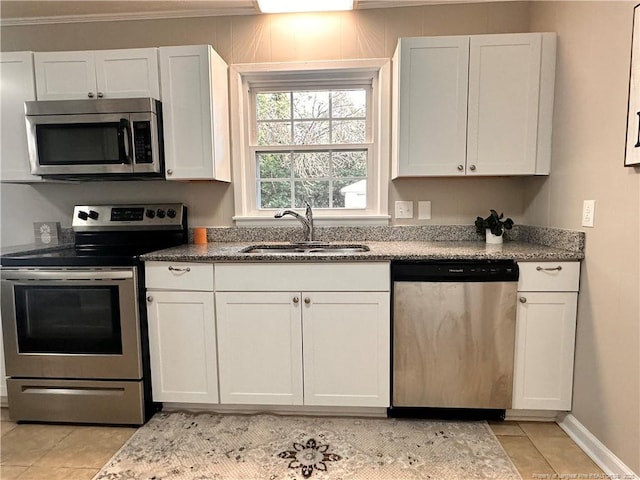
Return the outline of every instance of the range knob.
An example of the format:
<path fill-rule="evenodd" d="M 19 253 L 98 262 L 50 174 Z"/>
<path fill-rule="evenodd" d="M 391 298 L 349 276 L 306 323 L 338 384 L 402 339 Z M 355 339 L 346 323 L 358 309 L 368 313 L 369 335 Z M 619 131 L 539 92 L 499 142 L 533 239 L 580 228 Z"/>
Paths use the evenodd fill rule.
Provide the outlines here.
<path fill-rule="evenodd" d="M 90 210 L 88 214 L 88 215 L 91 219 L 96 220 L 99 218 L 99 213 L 93 210 Z"/>
<path fill-rule="evenodd" d="M 89 216 L 87 212 L 83 211 L 79 211 L 77 216 L 78 216 L 79 219 L 87 221 L 85 220 L 87 220 Z"/>
<path fill-rule="evenodd" d="M 158 209 L 157 212 L 157 217 L 160 218 L 164 218 L 165 216 L 165 211 L 162 209 Z"/>
<path fill-rule="evenodd" d="M 167 212 L 167 216 L 172 219 L 176 217 L 177 213 L 174 209 L 168 209 Z"/>
<path fill-rule="evenodd" d="M 153 219 L 155 216 L 155 210 L 151 209 L 147 209 L 146 212 L 146 217 Z"/>

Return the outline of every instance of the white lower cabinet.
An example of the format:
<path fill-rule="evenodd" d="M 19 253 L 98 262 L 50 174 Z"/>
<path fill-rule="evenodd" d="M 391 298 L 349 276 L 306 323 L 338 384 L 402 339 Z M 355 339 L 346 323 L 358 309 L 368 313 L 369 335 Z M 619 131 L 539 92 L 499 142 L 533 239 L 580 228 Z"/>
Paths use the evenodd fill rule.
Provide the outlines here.
<path fill-rule="evenodd" d="M 218 403 L 217 357 L 213 285 L 213 264 L 185 264 L 158 262 L 148 262 L 146 269 L 147 305 L 153 400 L 161 402 L 201 403 Z M 203 288 L 209 291 L 189 291 L 196 288 Z"/>
<path fill-rule="evenodd" d="M 520 278 L 519 282 L 514 371 L 513 409 L 571 411 L 572 394 L 579 269 L 579 262 L 543 263 L 520 263 Z"/>
<path fill-rule="evenodd" d="M 327 406 L 387 407 L 389 403 L 390 324 L 389 319 L 389 264 L 262 265 L 248 264 L 223 265 L 216 269 L 216 307 L 218 330 L 220 394 L 221 403 Z M 372 291 L 354 291 L 366 284 Z"/>
<path fill-rule="evenodd" d="M 302 384 L 302 343 L 299 305 L 293 304 L 293 298 L 299 297 L 299 293 L 278 292 L 217 292 L 216 297 L 219 347 L 220 385 L 220 399 L 222 404 L 263 404 L 296 405 L 302 404 L 303 397 Z"/>
<path fill-rule="evenodd" d="M 389 319 L 389 294 L 380 292 L 314 292 L 304 294 L 302 322 L 303 327 L 304 399 L 305 405 L 356 406 L 389 406 L 389 354 L 390 336 Z"/>

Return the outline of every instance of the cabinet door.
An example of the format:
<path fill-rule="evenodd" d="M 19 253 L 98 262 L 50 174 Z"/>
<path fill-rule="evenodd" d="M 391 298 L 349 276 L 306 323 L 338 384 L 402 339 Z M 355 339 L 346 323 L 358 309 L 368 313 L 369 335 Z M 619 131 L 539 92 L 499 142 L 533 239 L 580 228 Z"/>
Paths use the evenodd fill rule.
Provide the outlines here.
<path fill-rule="evenodd" d="M 303 293 L 304 397 L 304 405 L 365 406 L 389 407 L 390 365 L 390 313 L 388 292 L 314 292 Z"/>
<path fill-rule="evenodd" d="M 571 410 L 574 352 L 577 300 L 577 292 L 518 292 L 520 299 L 517 311 L 513 409 Z"/>
<path fill-rule="evenodd" d="M 228 83 L 227 64 L 207 45 L 202 46 L 164 47 L 159 48 L 164 128 L 166 172 L 167 180 L 183 180 L 212 179 L 230 181 L 229 123 L 228 114 Z"/>
<path fill-rule="evenodd" d="M 16 181 L 33 182 L 40 181 L 40 177 L 31 175 L 30 170 L 25 121 L 24 102 L 35 100 L 35 86 L 33 66 L 33 54 L 29 52 L 7 52 L 0 55 L 0 139 L 0 154 L 1 162 L 0 169 L 2 181 Z"/>
<path fill-rule="evenodd" d="M 158 66 L 158 48 L 153 48 L 139 49 L 106 50 L 95 52 L 96 77 L 98 97 L 111 98 L 126 98 L 149 97 L 160 99 L 159 75 Z"/>
<path fill-rule="evenodd" d="M 94 52 L 34 52 L 37 100 L 54 100 L 95 98 L 97 93 Z"/>
<path fill-rule="evenodd" d="M 534 174 L 536 170 L 536 160 L 540 83 L 542 35 L 538 33 L 533 34 L 479 35 L 470 37 L 469 94 L 467 150 L 467 173 L 474 175 Z"/>
<path fill-rule="evenodd" d="M 393 177 L 410 176 L 464 175 L 466 151 L 467 101 L 469 36 L 401 38 L 394 58 L 394 82 L 393 109 L 397 121 L 392 133 L 393 151 Z"/>
<path fill-rule="evenodd" d="M 213 292 L 195 292 L 147 291 L 148 297 L 149 336 L 153 397 L 154 401 L 208 403 L 218 403 L 216 342 Z"/>
<path fill-rule="evenodd" d="M 221 404 L 258 404 L 301 405 L 303 400 L 301 310 L 299 292 L 216 292 L 216 305 L 219 347 L 219 371 Z"/>

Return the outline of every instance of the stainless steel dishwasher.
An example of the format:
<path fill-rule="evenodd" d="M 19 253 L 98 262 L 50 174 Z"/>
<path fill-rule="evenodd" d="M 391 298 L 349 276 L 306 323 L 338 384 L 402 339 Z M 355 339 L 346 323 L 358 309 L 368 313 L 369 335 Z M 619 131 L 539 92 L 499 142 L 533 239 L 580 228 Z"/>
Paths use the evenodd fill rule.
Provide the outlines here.
<path fill-rule="evenodd" d="M 427 262 L 394 262 L 391 267 L 393 304 L 392 321 L 393 326 L 392 363 L 392 405 L 388 413 L 392 416 L 424 416 L 425 409 L 460 413 L 460 409 L 486 409 L 475 412 L 480 416 L 504 418 L 504 409 L 511 408 L 513 375 L 518 267 L 513 261 L 431 261 Z"/>

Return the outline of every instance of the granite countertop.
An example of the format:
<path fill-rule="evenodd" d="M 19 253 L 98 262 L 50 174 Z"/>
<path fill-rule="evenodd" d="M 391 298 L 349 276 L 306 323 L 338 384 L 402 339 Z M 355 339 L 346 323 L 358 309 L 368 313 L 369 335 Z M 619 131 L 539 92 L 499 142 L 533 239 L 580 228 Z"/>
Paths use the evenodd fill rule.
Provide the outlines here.
<path fill-rule="evenodd" d="M 434 225 L 429 226 L 347 227 L 321 227 L 316 229 L 319 241 L 345 245 L 364 244 L 370 248 L 369 252 L 351 253 L 338 252 L 324 253 L 275 253 L 254 254 L 240 253 L 245 247 L 259 245 L 290 245 L 292 241 L 300 241 L 301 229 L 286 227 L 245 228 L 229 227 L 215 227 L 207 229 L 208 244 L 200 245 L 191 243 L 142 255 L 142 260 L 150 261 L 199 262 L 306 262 L 458 259 L 462 260 L 487 259 L 512 259 L 518 261 L 567 261 L 583 259 L 585 254 L 585 232 L 546 227 L 521 225 L 513 227 L 502 245 L 488 245 L 476 234 L 474 225 Z M 60 245 L 48 247 L 25 245 L 2 249 L 2 254 L 31 253 L 44 252 L 72 246 L 62 241 Z"/>
<path fill-rule="evenodd" d="M 367 252 L 351 253 L 276 253 L 254 254 L 241 253 L 242 249 L 252 245 L 287 245 L 287 242 L 214 242 L 204 245 L 188 244 L 146 254 L 141 257 L 145 261 L 205 262 L 305 262 L 417 260 L 450 259 L 470 260 L 481 259 L 512 259 L 518 261 L 559 261 L 580 260 L 584 258 L 584 252 L 566 250 L 537 244 L 518 241 L 508 241 L 501 245 L 488 245 L 483 242 L 477 241 L 366 241 L 362 242 L 344 242 L 344 244 L 366 244 L 371 250 Z"/>

